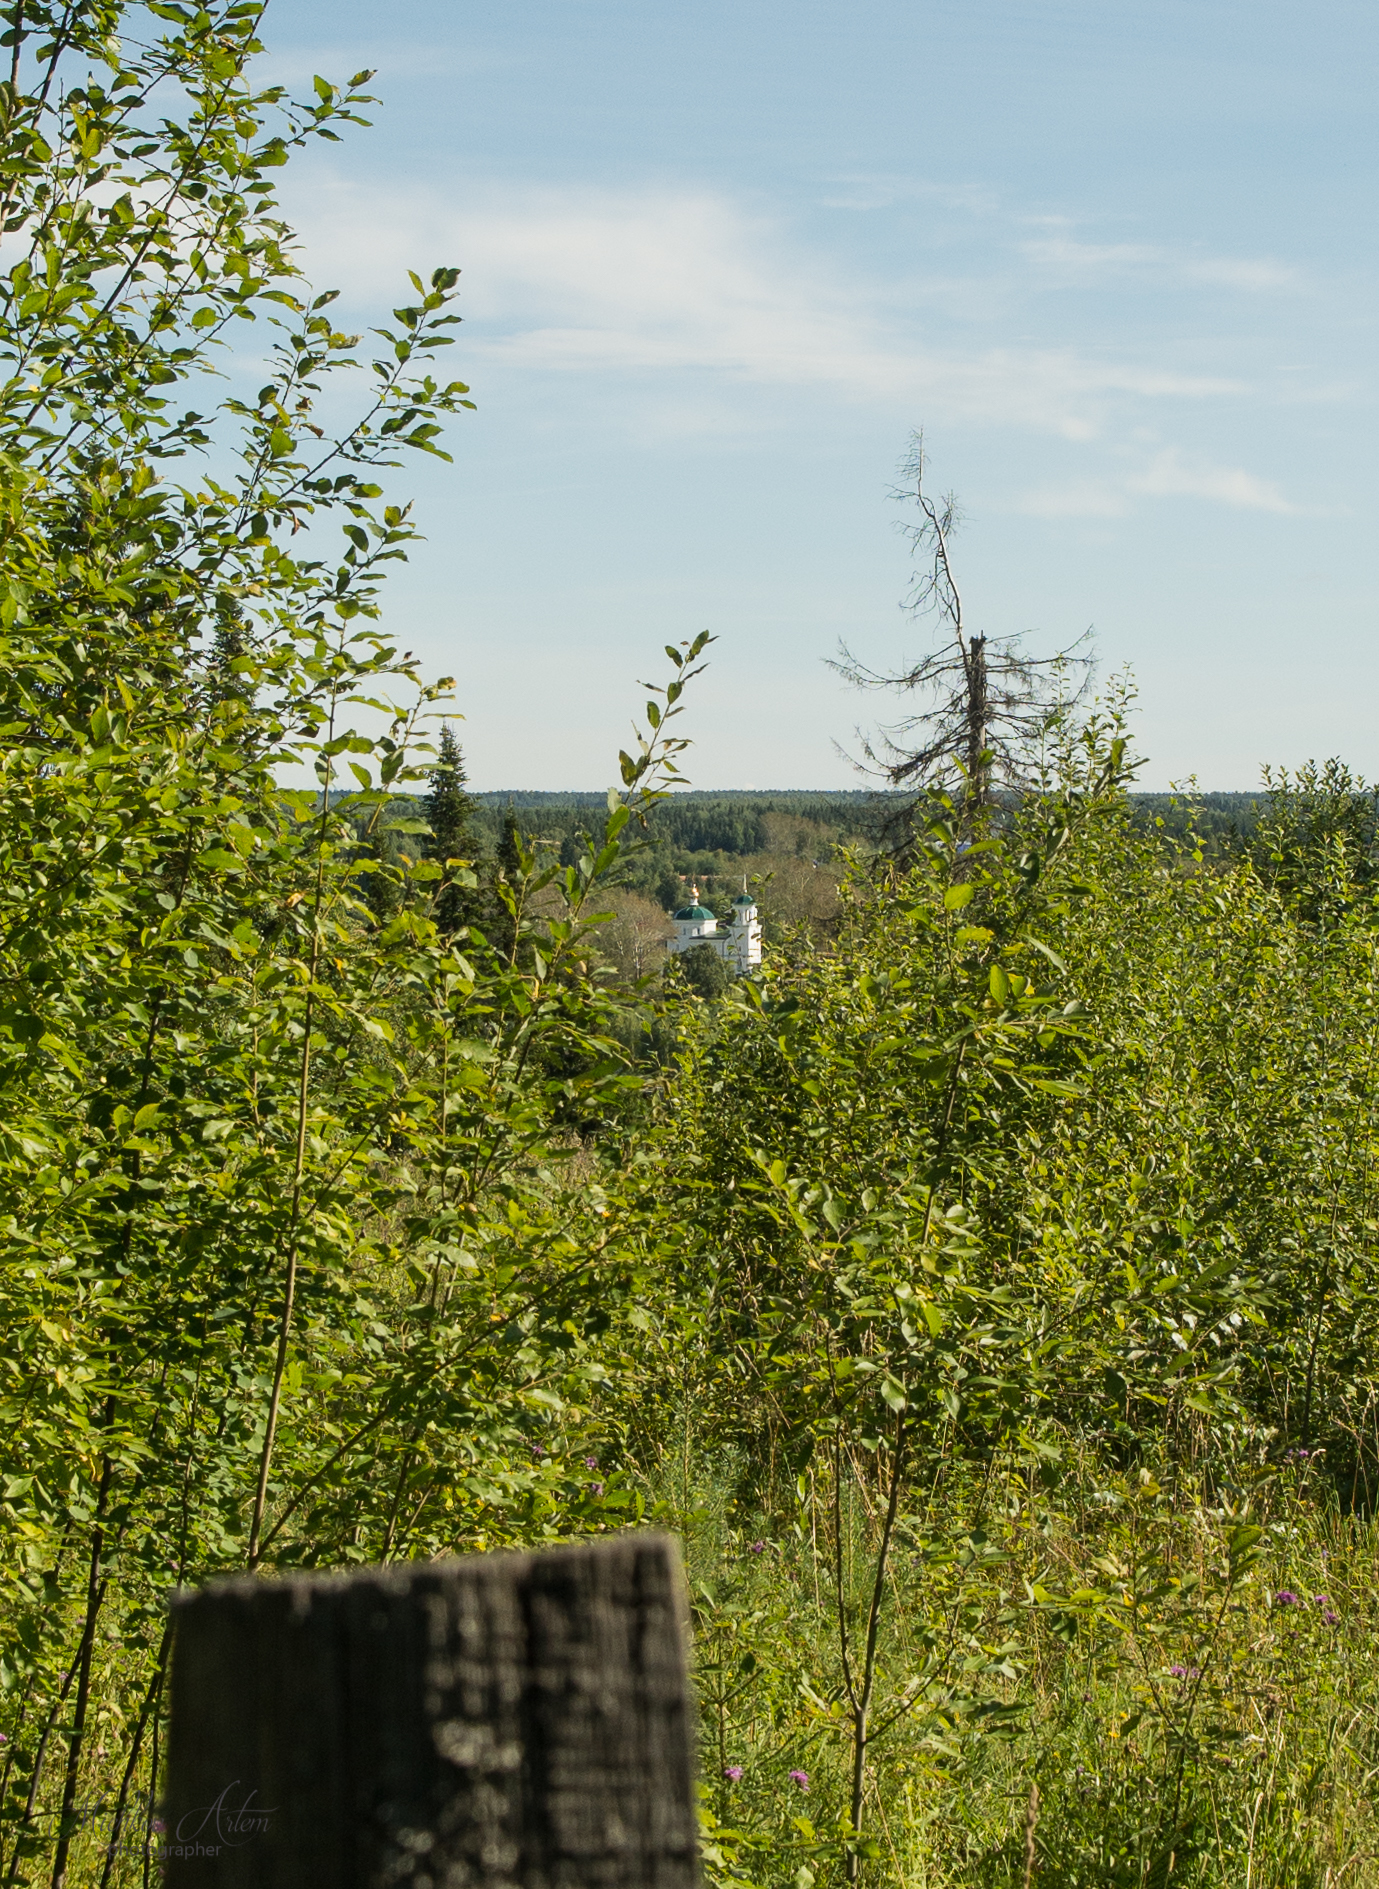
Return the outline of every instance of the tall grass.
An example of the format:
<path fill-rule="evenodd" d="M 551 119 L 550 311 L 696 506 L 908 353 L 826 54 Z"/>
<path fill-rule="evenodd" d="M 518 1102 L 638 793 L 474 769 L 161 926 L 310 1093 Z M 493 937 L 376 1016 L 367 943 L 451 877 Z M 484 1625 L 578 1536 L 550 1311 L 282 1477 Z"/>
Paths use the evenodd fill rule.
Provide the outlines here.
<path fill-rule="evenodd" d="M 955 1638 L 970 1697 L 936 1710 L 922 1698 L 869 1755 L 864 1878 L 905 1889 L 1353 1889 L 1379 1882 L 1379 1522 L 1343 1510 L 1325 1477 L 1305 1466 L 1260 1474 L 1250 1490 L 1212 1491 L 1209 1479 L 1122 1472 L 1086 1460 L 1051 1500 L 1009 1475 L 975 1542 L 970 1507 L 931 1519 L 958 1544 L 946 1579 L 935 1584 L 933 1562 L 901 1557 L 887 1586 L 886 1660 L 898 1672 L 939 1624 Z M 828 1500 L 754 1499 L 740 1459 L 696 1447 L 688 1422 L 646 1479 L 648 1495 L 682 1531 L 693 1602 L 708 1866 L 711 1879 L 785 1885 L 837 1880 L 845 1868 L 850 1755 L 839 1703 L 843 1696 Z M 855 1577 L 845 1605 L 859 1610 L 876 1522 L 856 1500 L 840 1509 Z"/>

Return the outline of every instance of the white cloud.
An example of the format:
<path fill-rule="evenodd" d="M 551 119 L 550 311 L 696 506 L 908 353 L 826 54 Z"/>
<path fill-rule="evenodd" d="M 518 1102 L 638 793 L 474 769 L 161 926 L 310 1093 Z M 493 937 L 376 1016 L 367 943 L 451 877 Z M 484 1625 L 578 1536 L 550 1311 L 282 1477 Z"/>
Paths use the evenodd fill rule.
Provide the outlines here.
<path fill-rule="evenodd" d="M 1015 509 L 1023 514 L 1051 518 L 1108 518 L 1125 516 L 1133 510 L 1135 497 L 1165 498 L 1188 497 L 1243 510 L 1295 516 L 1303 509 L 1288 500 L 1275 483 L 1243 469 L 1216 465 L 1205 461 L 1186 461 L 1174 449 L 1163 449 L 1137 471 L 1097 480 L 1077 480 L 1033 489 L 1016 500 Z"/>
<path fill-rule="evenodd" d="M 1048 271 L 1082 281 L 1114 275 L 1149 276 L 1161 281 L 1205 283 L 1254 293 L 1297 287 L 1299 280 L 1296 271 L 1270 258 L 1205 257 L 1181 253 L 1166 247 L 1144 244 L 1092 244 L 1059 235 L 1022 243 L 1019 250 L 1031 262 Z"/>
<path fill-rule="evenodd" d="M 524 371 L 654 377 L 707 373 L 726 383 L 813 389 L 852 401 L 901 405 L 914 415 L 1029 427 L 1083 440 L 1096 436 L 1120 401 L 1204 400 L 1245 391 L 1237 380 L 1061 348 L 1024 345 L 975 349 L 935 345 L 897 304 L 895 288 L 862 280 L 792 242 L 779 225 L 706 191 L 490 190 L 461 203 L 420 192 L 403 201 L 319 178 L 311 201 L 295 205 L 315 275 L 371 302 L 395 294 L 407 271 L 446 259 L 463 264 L 464 360 L 519 365 Z"/>
<path fill-rule="evenodd" d="M 1044 266 L 1084 274 L 1144 266 L 1162 258 L 1163 252 L 1148 245 L 1126 244 L 1088 244 L 1060 235 L 1019 244 L 1020 252 L 1031 261 Z"/>
<path fill-rule="evenodd" d="M 360 71 L 372 71 L 376 74 L 362 89 L 381 98 L 385 110 L 389 99 L 401 97 L 400 86 L 408 80 L 472 79 L 508 69 L 518 63 L 518 54 L 507 50 L 438 45 L 434 36 L 409 39 L 395 31 L 384 38 L 361 38 L 277 44 L 265 54 L 255 73 L 260 82 L 284 85 L 309 97 L 314 76 L 320 74 L 339 86 Z"/>
<path fill-rule="evenodd" d="M 1248 292 L 1261 292 L 1274 289 L 1289 289 L 1299 287 L 1301 279 L 1296 271 L 1271 259 L 1245 259 L 1218 258 L 1186 261 L 1181 264 L 1184 273 L 1194 280 L 1218 284 Z"/>
<path fill-rule="evenodd" d="M 933 202 L 944 208 L 977 216 L 994 215 L 999 207 L 999 199 L 988 186 L 946 184 L 896 175 L 860 173 L 836 176 L 826 181 L 828 193 L 819 200 L 824 207 L 860 211 L 883 209 L 905 202 Z"/>
<path fill-rule="evenodd" d="M 1300 509 L 1286 498 L 1274 483 L 1242 469 L 1217 466 L 1203 462 L 1185 463 L 1175 451 L 1167 450 L 1156 455 L 1147 468 L 1126 482 L 1129 490 L 1155 496 L 1179 496 L 1200 498 L 1242 509 L 1293 515 Z"/>

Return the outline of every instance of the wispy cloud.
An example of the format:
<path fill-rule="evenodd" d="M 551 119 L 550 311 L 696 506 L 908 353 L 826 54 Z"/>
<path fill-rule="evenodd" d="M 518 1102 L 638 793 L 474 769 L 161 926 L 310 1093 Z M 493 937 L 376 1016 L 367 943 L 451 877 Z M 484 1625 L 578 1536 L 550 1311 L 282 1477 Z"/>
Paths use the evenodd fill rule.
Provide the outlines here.
<path fill-rule="evenodd" d="M 1286 499 L 1275 483 L 1259 477 L 1243 469 L 1217 466 L 1202 462 L 1186 462 L 1175 452 L 1169 450 L 1158 453 L 1146 468 L 1126 481 L 1128 490 L 1154 496 L 1193 497 L 1220 503 L 1238 509 L 1294 515 L 1300 508 Z"/>
<path fill-rule="evenodd" d="M 1275 483 L 1245 469 L 1186 459 L 1173 449 L 1163 449 L 1137 469 L 1097 479 L 1082 479 L 1032 488 L 1018 499 L 1015 509 L 1027 515 L 1049 518 L 1114 518 L 1129 515 L 1137 498 L 1193 498 L 1239 510 L 1297 516 L 1306 509 L 1290 501 Z"/>
<path fill-rule="evenodd" d="M 723 196 L 703 191 L 493 190 L 459 205 L 431 194 L 400 200 L 320 179 L 312 201 L 298 208 L 316 274 L 371 302 L 395 291 L 407 268 L 443 258 L 464 264 L 465 357 L 545 373 L 615 375 L 646 381 L 687 374 L 712 375 L 722 385 L 807 388 L 849 401 L 899 405 L 916 418 L 951 418 L 1050 431 L 1070 439 L 1090 439 L 1126 403 L 1209 400 L 1245 391 L 1237 379 L 1066 347 L 1010 346 L 975 349 L 937 343 L 897 303 L 896 288 L 845 274 L 829 256 L 804 248 L 778 223 L 746 212 Z"/>
<path fill-rule="evenodd" d="M 1081 242 L 1062 234 L 1022 242 L 1019 252 L 1043 271 L 1081 282 L 1118 277 L 1152 277 L 1159 281 L 1191 282 L 1220 286 L 1252 293 L 1296 288 L 1301 284 L 1297 271 L 1273 259 L 1202 256 L 1156 245 L 1123 243 L 1101 244 Z"/>
<path fill-rule="evenodd" d="M 998 195 L 988 186 L 973 184 L 955 184 L 891 174 L 857 173 L 828 178 L 820 201 L 824 207 L 860 211 L 881 210 L 905 203 L 932 203 L 947 209 L 985 217 L 996 214 L 1000 206 Z"/>
<path fill-rule="evenodd" d="M 382 99 L 381 111 L 397 111 L 398 86 L 409 80 L 472 79 L 508 69 L 520 63 L 518 53 L 506 49 L 438 44 L 433 36 L 410 38 L 395 32 L 382 35 L 334 40 L 314 39 L 307 43 L 282 42 L 267 52 L 256 71 L 260 82 L 280 84 L 309 95 L 313 78 L 318 74 L 339 85 L 360 71 L 375 71 L 376 77 L 365 88 Z"/>

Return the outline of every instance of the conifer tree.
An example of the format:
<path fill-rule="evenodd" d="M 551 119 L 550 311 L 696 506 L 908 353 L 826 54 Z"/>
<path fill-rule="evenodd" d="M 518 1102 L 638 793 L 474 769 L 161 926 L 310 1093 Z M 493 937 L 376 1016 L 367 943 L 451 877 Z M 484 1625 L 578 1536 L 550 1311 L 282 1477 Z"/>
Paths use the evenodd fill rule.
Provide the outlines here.
<path fill-rule="evenodd" d="M 926 489 L 927 456 L 919 433 L 901 470 L 907 486 L 895 495 L 914 499 L 920 519 L 905 532 L 919 559 L 907 612 L 916 619 L 931 618 L 937 627 L 936 646 L 895 674 L 875 671 L 844 646 L 832 667 L 853 685 L 918 697 L 917 703 L 900 722 L 863 741 L 863 765 L 893 789 L 924 791 L 935 788 L 954 794 L 969 834 L 1000 794 L 1020 796 L 1037 778 L 1041 745 L 1057 718 L 1077 706 L 1090 676 L 1091 658 L 1083 640 L 1049 657 L 1026 654 L 1019 635 L 994 636 L 973 631 L 967 623 L 950 553 L 950 541 L 960 519 L 954 495 L 935 500 Z M 907 799 L 888 823 L 893 836 L 908 840 L 916 801 Z"/>
<path fill-rule="evenodd" d="M 509 805 L 505 813 L 502 835 L 497 850 L 497 865 L 511 879 L 515 879 L 521 871 L 522 837 L 515 810 Z"/>
<path fill-rule="evenodd" d="M 500 959 L 510 960 L 514 952 L 517 930 L 513 913 L 509 908 L 499 883 L 515 889 L 520 884 L 523 874 L 523 837 L 514 808 L 510 804 L 505 811 L 502 832 L 497 845 L 492 868 L 484 877 L 483 908 L 477 921 Z"/>
<path fill-rule="evenodd" d="M 425 801 L 425 815 L 431 832 L 425 846 L 426 856 L 444 865 L 450 859 L 473 861 L 479 849 L 470 824 L 477 804 L 466 790 L 467 777 L 460 746 L 449 722 L 441 730 L 437 761 L 430 775 L 430 788 Z M 474 919 L 472 889 L 447 876 L 435 901 L 436 922 L 443 933 L 451 936 Z"/>

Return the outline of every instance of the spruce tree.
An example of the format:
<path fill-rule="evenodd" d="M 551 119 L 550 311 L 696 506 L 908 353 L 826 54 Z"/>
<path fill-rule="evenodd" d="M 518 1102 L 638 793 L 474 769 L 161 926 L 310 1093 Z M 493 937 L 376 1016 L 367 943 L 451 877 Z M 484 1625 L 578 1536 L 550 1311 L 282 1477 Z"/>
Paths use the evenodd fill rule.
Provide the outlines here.
<path fill-rule="evenodd" d="M 473 862 L 479 849 L 470 824 L 477 804 L 465 787 L 467 778 L 461 750 L 451 726 L 447 723 L 442 728 L 436 765 L 430 772 L 430 788 L 424 804 L 430 834 L 425 844 L 425 855 L 443 865 L 452 858 Z M 473 889 L 446 879 L 435 901 L 435 920 L 443 933 L 451 936 L 473 920 L 475 903 Z"/>
<path fill-rule="evenodd" d="M 1000 798 L 1019 798 L 1036 786 L 1044 743 L 1055 721 L 1075 707 L 1088 683 L 1092 664 L 1083 639 L 1050 656 L 1026 655 L 1019 635 L 994 636 L 975 632 L 968 625 L 950 554 L 950 541 L 960 519 L 954 496 L 934 499 L 925 488 L 927 459 L 918 433 L 902 469 L 908 488 L 896 495 L 914 498 L 920 519 L 905 532 L 920 558 L 907 611 L 916 618 L 931 616 L 937 625 L 937 645 L 898 673 L 878 673 L 844 647 L 832 667 L 854 686 L 916 695 L 919 701 L 903 720 L 863 743 L 864 764 L 891 788 L 912 790 L 886 824 L 901 849 L 909 842 L 916 810 L 930 788 L 953 794 L 968 838 Z"/>
<path fill-rule="evenodd" d="M 523 847 L 522 834 L 514 808 L 510 804 L 505 811 L 503 829 L 496 855 L 498 865 L 510 880 L 516 880 L 520 873 Z"/>
<path fill-rule="evenodd" d="M 508 960 L 513 957 L 516 935 L 514 919 L 497 890 L 497 881 L 503 880 L 516 891 L 522 876 L 523 838 L 515 810 L 510 804 L 505 812 L 502 832 L 495 851 L 494 869 L 487 879 L 488 892 L 480 922 L 485 935 L 499 957 Z"/>

